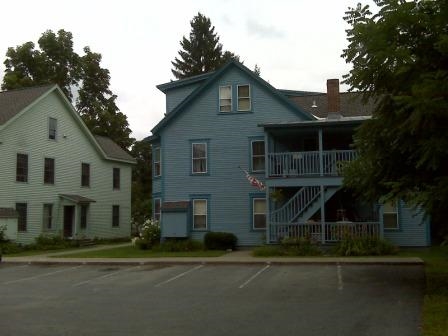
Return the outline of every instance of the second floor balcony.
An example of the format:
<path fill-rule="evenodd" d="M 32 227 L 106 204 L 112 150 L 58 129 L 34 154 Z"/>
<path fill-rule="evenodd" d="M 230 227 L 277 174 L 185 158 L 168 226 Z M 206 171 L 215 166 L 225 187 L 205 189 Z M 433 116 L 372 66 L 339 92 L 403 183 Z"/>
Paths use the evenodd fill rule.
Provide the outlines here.
<path fill-rule="evenodd" d="M 356 151 L 352 150 L 330 150 L 326 151 L 316 151 L 294 152 L 269 153 L 267 157 L 268 163 L 268 168 L 267 177 L 295 177 L 318 176 L 341 176 L 342 169 L 345 163 L 350 162 L 356 159 Z"/>

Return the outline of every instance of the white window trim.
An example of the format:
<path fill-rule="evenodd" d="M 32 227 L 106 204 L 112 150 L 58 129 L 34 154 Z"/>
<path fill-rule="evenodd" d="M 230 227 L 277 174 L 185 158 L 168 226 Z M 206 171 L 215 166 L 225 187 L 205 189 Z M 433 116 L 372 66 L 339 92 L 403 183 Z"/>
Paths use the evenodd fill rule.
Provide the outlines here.
<path fill-rule="evenodd" d="M 192 142 L 191 145 L 191 173 L 195 175 L 198 174 L 207 174 L 208 172 L 208 143 L 206 142 Z M 194 145 L 205 145 L 205 157 L 194 158 Z M 196 160 L 201 159 L 205 159 L 205 171 L 195 172 L 194 169 L 194 162 L 195 158 Z"/>
<path fill-rule="evenodd" d="M 251 88 L 249 84 L 245 84 L 241 85 L 237 85 L 237 111 L 242 112 L 252 111 L 251 110 Z M 239 102 L 240 98 L 245 99 L 249 99 L 249 105 L 248 109 L 240 109 L 239 106 Z M 249 90 L 249 95 L 246 97 L 240 97 L 239 94 L 239 87 L 244 87 L 242 86 L 247 86 Z"/>
<path fill-rule="evenodd" d="M 267 203 L 266 198 L 262 197 L 253 197 L 252 200 L 252 229 L 255 230 L 266 230 L 267 224 L 265 221 L 265 227 L 263 228 L 256 228 L 255 225 L 255 215 L 261 215 L 261 213 L 256 213 L 255 210 L 255 203 L 257 200 L 261 200 L 265 201 L 265 208 L 266 210 Z M 262 214 L 265 215 L 265 219 L 267 222 L 267 216 L 266 212 Z"/>
<path fill-rule="evenodd" d="M 57 128 L 58 122 L 57 118 L 49 117 L 48 122 L 48 139 L 54 141 L 58 140 L 57 139 L 58 131 L 58 126 Z M 50 137 L 51 133 L 51 129 L 52 130 L 50 126 L 51 125 L 51 121 L 52 119 L 55 120 L 54 138 L 54 139 Z"/>
<path fill-rule="evenodd" d="M 154 220 L 157 220 L 156 217 L 157 214 L 159 218 L 158 221 L 160 224 L 161 220 L 161 209 L 162 205 L 161 198 L 154 198 Z M 159 202 L 159 212 L 156 212 L 156 203 Z"/>
<path fill-rule="evenodd" d="M 251 166 L 252 172 L 265 172 L 265 166 L 260 170 L 255 170 L 254 167 L 254 158 L 257 157 L 264 157 L 266 163 L 266 156 L 264 150 L 262 155 L 254 155 L 253 148 L 253 144 L 256 142 L 262 142 L 263 144 L 263 149 L 264 147 L 264 140 L 251 140 Z"/>
<path fill-rule="evenodd" d="M 54 228 L 54 224 L 53 211 L 54 207 L 53 203 L 44 203 L 43 206 L 43 230 L 53 230 Z M 48 214 L 48 216 L 46 216 L 45 210 L 49 205 L 50 207 L 50 211 Z M 50 223 L 51 224 L 49 228 L 48 226 L 48 222 L 49 218 L 51 220 Z"/>
<path fill-rule="evenodd" d="M 384 225 L 384 215 L 395 215 L 396 217 L 395 227 L 384 227 L 385 230 L 398 230 L 400 229 L 399 222 L 399 215 L 398 206 L 398 202 L 392 202 L 393 206 L 395 211 L 384 211 L 383 209 L 383 227 Z"/>
<path fill-rule="evenodd" d="M 154 150 L 154 154 L 158 151 L 159 154 L 157 155 L 159 156 L 157 162 L 156 159 L 156 155 L 154 155 L 153 165 L 154 173 L 153 171 L 154 177 L 160 177 L 162 174 L 162 165 L 161 148 L 159 147 L 155 147 Z M 156 170 L 155 168 L 157 164 L 159 166 L 159 170 L 158 174 L 156 174 Z"/>
<path fill-rule="evenodd" d="M 232 105 L 233 100 L 232 87 L 231 85 L 224 85 L 219 87 L 219 112 L 222 113 L 228 113 L 233 111 Z M 230 106 L 230 110 L 228 111 L 223 111 L 222 108 L 224 106 L 229 106 L 227 105 L 222 105 L 220 101 L 225 100 L 229 99 L 229 98 L 222 98 L 221 95 L 221 88 L 230 88 Z"/>
<path fill-rule="evenodd" d="M 202 198 L 197 198 L 192 200 L 193 206 L 193 212 L 192 210 L 193 216 L 193 220 L 192 222 L 193 230 L 202 231 L 208 230 L 208 199 Z M 195 225 L 195 211 L 196 205 L 194 204 L 198 201 L 205 201 L 205 227 L 196 228 Z"/>

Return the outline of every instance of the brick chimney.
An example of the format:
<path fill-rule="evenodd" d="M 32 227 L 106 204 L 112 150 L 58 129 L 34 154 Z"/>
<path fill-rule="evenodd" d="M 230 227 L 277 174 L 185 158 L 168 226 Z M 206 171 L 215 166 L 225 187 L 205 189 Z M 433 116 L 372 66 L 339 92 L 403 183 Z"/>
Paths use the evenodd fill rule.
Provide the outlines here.
<path fill-rule="evenodd" d="M 340 100 L 339 83 L 339 79 L 328 79 L 327 82 L 327 111 L 329 115 L 335 113 L 340 115 Z"/>

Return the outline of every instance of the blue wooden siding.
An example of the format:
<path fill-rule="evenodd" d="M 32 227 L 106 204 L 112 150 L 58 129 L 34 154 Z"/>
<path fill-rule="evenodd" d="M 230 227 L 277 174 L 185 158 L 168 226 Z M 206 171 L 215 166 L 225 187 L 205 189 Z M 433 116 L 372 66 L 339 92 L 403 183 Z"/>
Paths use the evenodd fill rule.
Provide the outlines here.
<path fill-rule="evenodd" d="M 414 210 L 406 205 L 404 202 L 400 202 L 398 209 L 398 229 L 384 229 L 384 238 L 399 246 L 430 246 L 430 237 L 429 222 L 428 218 L 424 218 L 424 213 L 419 210 Z"/>
<path fill-rule="evenodd" d="M 162 142 L 162 185 L 155 185 L 155 191 L 163 186 L 163 201 L 178 201 L 189 199 L 191 194 L 210 194 L 208 230 L 232 232 L 238 236 L 240 245 L 251 245 L 260 244 L 264 232 L 252 231 L 251 211 L 249 203 L 250 194 L 258 191 L 249 184 L 244 174 L 238 167 L 249 169 L 251 164 L 251 156 L 248 147 L 248 139 L 253 138 L 264 139 L 263 129 L 257 125 L 266 122 L 300 121 L 299 117 L 288 106 L 273 98 L 268 89 L 254 81 L 248 76 L 237 69 L 230 69 L 199 97 L 193 101 L 170 123 L 160 130 Z M 219 113 L 219 86 L 230 84 L 235 91 L 238 84 L 249 84 L 251 88 L 251 112 L 237 113 Z M 210 168 L 207 175 L 191 175 L 191 139 L 208 139 L 208 164 Z M 192 231 L 192 238 L 202 239 L 204 232 Z M 237 104 L 235 93 L 232 104 Z M 264 176 L 258 176 L 262 181 Z"/>
<path fill-rule="evenodd" d="M 166 113 L 169 113 L 190 94 L 199 86 L 202 84 L 200 83 L 194 83 L 189 85 L 188 85 L 178 88 L 167 91 L 166 96 Z"/>

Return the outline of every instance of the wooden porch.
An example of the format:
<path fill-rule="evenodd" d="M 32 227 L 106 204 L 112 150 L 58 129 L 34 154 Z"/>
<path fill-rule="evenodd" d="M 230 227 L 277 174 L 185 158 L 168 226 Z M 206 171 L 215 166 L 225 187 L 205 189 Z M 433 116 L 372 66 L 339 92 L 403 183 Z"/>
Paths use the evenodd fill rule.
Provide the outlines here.
<path fill-rule="evenodd" d="M 316 242 L 325 243 L 331 243 L 341 241 L 345 236 L 358 237 L 380 237 L 380 225 L 379 221 L 373 221 L 369 222 L 318 222 L 296 223 L 274 224 L 270 224 L 268 231 L 269 237 L 268 239 L 270 243 L 278 243 L 285 238 L 291 238 L 308 237 Z"/>

